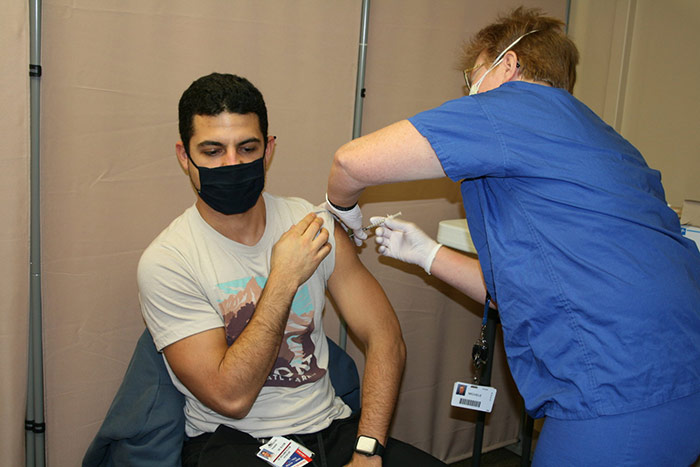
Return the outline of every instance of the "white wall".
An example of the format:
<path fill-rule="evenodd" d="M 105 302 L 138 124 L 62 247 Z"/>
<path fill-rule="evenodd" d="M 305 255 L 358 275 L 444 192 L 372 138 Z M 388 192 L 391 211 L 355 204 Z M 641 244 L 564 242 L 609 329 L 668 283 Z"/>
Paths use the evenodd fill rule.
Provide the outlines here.
<path fill-rule="evenodd" d="M 572 0 L 570 33 L 582 53 L 578 82 L 574 94 L 600 115 L 641 151 L 650 167 L 660 170 L 668 202 L 674 206 L 681 206 L 684 199 L 700 199 L 700 115 L 697 109 L 700 104 L 700 61 L 697 56 L 700 45 L 700 3 L 696 0 Z"/>

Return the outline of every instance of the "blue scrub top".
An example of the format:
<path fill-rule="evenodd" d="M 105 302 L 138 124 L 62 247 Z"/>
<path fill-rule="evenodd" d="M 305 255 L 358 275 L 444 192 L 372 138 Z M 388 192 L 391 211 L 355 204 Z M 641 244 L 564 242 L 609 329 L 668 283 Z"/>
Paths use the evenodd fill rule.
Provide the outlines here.
<path fill-rule="evenodd" d="M 410 121 L 430 143 L 449 178 L 461 182 L 465 210 L 488 290 L 498 303 L 510 369 L 531 415 L 570 419 L 581 419 L 623 413 L 659 404 L 700 391 L 700 254 L 695 244 L 681 235 L 678 216 L 667 206 L 659 172 L 649 168 L 640 153 L 631 144 L 565 90 L 523 82 L 510 82 L 486 93 L 460 98 L 412 117 Z"/>

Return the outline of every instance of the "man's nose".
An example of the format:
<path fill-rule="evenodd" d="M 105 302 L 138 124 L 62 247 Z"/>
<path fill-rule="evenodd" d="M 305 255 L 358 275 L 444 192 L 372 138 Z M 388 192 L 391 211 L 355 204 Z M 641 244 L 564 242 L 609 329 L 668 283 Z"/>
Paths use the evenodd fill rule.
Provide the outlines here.
<path fill-rule="evenodd" d="M 221 166 L 227 166 L 241 164 L 242 161 L 237 153 L 234 149 L 227 149 L 226 153 L 221 160 Z"/>

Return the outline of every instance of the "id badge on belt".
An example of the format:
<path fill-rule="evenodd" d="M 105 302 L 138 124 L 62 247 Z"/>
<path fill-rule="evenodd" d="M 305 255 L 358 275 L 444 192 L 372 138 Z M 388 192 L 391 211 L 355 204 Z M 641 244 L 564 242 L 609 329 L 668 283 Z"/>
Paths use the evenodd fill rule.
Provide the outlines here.
<path fill-rule="evenodd" d="M 277 436 L 272 438 L 266 443 L 259 447 L 257 457 L 264 460 L 274 467 L 301 467 L 312 461 L 312 457 L 314 453 L 307 448 L 293 441 L 281 436 Z"/>

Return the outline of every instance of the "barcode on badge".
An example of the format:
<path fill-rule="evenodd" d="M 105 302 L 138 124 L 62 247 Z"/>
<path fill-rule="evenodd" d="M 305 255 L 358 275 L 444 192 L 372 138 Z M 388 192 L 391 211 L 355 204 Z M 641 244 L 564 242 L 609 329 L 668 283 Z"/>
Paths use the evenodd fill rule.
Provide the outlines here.
<path fill-rule="evenodd" d="M 464 405 L 479 408 L 483 404 L 479 401 L 472 400 L 463 398 L 460 398 L 460 404 Z"/>

